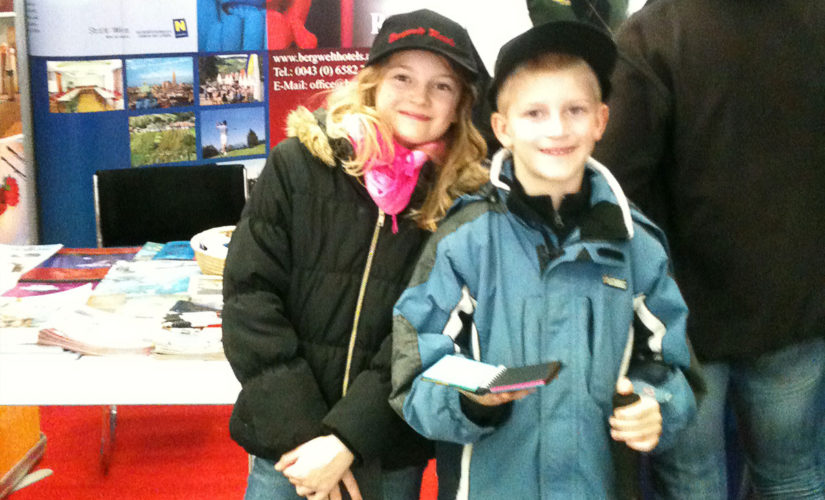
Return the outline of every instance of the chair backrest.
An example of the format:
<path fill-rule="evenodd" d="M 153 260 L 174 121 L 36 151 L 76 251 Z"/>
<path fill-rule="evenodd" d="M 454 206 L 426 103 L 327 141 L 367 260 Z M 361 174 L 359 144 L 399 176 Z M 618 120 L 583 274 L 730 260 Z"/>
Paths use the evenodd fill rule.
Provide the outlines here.
<path fill-rule="evenodd" d="M 178 240 L 188 240 L 199 232 L 212 227 L 237 224 L 247 197 L 246 171 L 243 165 L 211 164 L 192 166 L 163 166 L 100 170 L 95 173 L 93 178 L 97 242 L 98 247 L 123 246 L 137 246 L 149 241 L 161 243 Z"/>

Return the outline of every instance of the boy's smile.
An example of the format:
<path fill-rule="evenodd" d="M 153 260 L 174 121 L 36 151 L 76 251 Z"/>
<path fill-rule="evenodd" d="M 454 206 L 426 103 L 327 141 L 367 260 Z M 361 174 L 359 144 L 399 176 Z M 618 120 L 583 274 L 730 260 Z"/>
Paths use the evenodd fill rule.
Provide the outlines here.
<path fill-rule="evenodd" d="M 568 148 L 542 148 L 540 151 L 545 154 L 553 156 L 563 156 L 568 155 L 575 151 L 575 147 L 570 147 Z"/>
<path fill-rule="evenodd" d="M 421 50 L 407 50 L 392 54 L 376 91 L 376 109 L 382 120 L 392 127 L 396 139 L 406 147 L 413 147 L 440 139 L 456 119 L 456 111 L 462 90 L 459 78 L 448 62 L 444 58 L 429 51 Z"/>
<path fill-rule="evenodd" d="M 511 76 L 502 89 L 504 108 L 493 116 L 493 128 L 502 144 L 513 153 L 515 174 L 528 195 L 551 195 L 556 203 L 565 195 L 579 190 L 586 162 L 605 129 L 608 115 L 607 106 L 600 101 L 596 91 L 598 83 L 586 63 L 558 69 L 524 70 Z"/>

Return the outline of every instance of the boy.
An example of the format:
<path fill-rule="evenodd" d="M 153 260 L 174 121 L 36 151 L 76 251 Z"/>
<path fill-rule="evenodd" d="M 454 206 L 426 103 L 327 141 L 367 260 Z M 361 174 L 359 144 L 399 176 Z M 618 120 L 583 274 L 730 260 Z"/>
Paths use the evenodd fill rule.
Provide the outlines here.
<path fill-rule="evenodd" d="M 609 171 L 589 157 L 609 118 L 604 100 L 617 50 L 609 37 L 596 29 L 577 22 L 554 22 L 535 27 L 507 43 L 499 52 L 490 97 L 493 103 L 492 129 L 505 148 L 493 157 L 490 189 L 460 202 L 438 228 L 421 257 L 408 289 L 396 305 L 393 332 L 392 405 L 415 430 L 439 442 L 437 456 L 440 498 L 612 498 L 618 494 L 610 449 L 611 438 L 641 452 L 667 446 L 695 412 L 695 400 L 684 373 L 692 364 L 685 336 L 686 307 L 670 272 L 662 234 L 648 219 L 630 206 Z M 559 359 L 564 367 L 549 387 L 480 397 L 421 380 L 420 373 L 443 356 L 457 352 L 494 365 L 519 366 Z M 611 401 L 615 391 L 627 395 L 635 390 L 642 398 L 613 412 Z"/>

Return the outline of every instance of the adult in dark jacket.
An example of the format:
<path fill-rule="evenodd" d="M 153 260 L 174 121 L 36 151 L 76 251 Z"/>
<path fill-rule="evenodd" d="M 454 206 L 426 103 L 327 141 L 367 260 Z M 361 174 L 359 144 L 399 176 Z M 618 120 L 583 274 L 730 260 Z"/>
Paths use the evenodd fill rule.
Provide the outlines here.
<path fill-rule="evenodd" d="M 479 163 L 487 153 L 482 138 L 471 123 L 475 77 L 483 71 L 466 31 L 449 19 L 427 10 L 387 17 L 373 44 L 366 66 L 353 81 L 329 96 L 327 112 L 294 111 L 288 119 L 288 138 L 273 149 L 230 242 L 224 277 L 223 339 L 226 355 L 243 387 L 230 420 L 230 435 L 254 457 L 246 498 L 338 498 L 340 480 L 353 498 L 418 498 L 421 472 L 432 451 L 389 407 L 392 306 L 406 285 L 422 242 L 458 195 L 476 190 L 489 176 Z"/>
<path fill-rule="evenodd" d="M 674 498 L 726 498 L 723 415 L 726 398 L 733 404 L 752 482 L 762 498 L 823 498 L 823 477 L 816 465 L 817 431 L 821 424 L 825 349 L 825 176 L 825 5 L 807 0 L 654 0 L 624 23 L 617 37 L 621 55 L 613 79 L 610 123 L 593 156 L 611 166 L 631 199 L 666 230 L 671 244 L 676 276 L 690 310 L 688 333 L 699 359 L 704 362 L 707 391 L 694 425 L 685 432 L 679 445 L 654 461 L 655 484 L 661 494 Z"/>
<path fill-rule="evenodd" d="M 592 24 L 607 31 L 612 31 L 618 28 L 627 16 L 629 0 L 569 0 L 565 1 L 553 0 L 526 0 L 529 16 L 534 27 L 551 21 L 576 20 Z"/>

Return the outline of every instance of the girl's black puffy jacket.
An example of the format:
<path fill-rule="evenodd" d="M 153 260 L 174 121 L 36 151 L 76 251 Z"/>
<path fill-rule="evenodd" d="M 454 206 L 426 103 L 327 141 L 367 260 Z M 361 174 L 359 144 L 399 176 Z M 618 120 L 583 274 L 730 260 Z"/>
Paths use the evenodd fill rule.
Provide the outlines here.
<path fill-rule="evenodd" d="M 328 139 L 323 129 L 323 118 L 300 108 L 289 115 L 288 137 L 272 150 L 231 239 L 224 275 L 223 343 L 226 355 L 242 387 L 230 420 L 230 436 L 251 454 L 272 459 L 321 434 L 335 433 L 355 454 L 357 462 L 381 463 L 386 470 L 425 462 L 432 454 L 430 444 L 418 436 L 389 406 L 392 307 L 406 285 L 426 233 L 403 215 L 398 216 L 399 233 L 393 235 L 389 216 L 381 227 L 378 209 L 361 183 L 342 169 L 339 160 L 351 151 L 346 141 Z M 410 206 L 419 206 L 432 172 L 429 163 L 423 170 Z M 357 330 L 350 346 L 362 279 L 366 284 Z M 365 274 L 371 243 L 377 234 L 374 255 L 369 272 Z M 341 396 L 347 378 L 346 398 Z"/>

